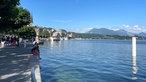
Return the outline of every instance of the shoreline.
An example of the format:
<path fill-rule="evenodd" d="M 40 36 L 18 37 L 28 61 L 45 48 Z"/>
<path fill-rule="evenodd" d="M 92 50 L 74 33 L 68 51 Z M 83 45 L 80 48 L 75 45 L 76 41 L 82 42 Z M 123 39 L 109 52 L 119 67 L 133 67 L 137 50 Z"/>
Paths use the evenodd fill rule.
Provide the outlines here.
<path fill-rule="evenodd" d="M 19 47 L 9 46 L 11 47 L 8 47 L 0 48 L 0 61 L 1 59 L 0 65 L 1 69 L 0 70 L 0 81 L 5 82 L 12 82 L 10 81 L 19 82 L 42 82 L 41 79 L 40 67 L 39 63 L 39 59 L 36 58 L 38 57 L 33 56 L 31 52 L 31 50 L 28 46 L 27 48 Z"/>

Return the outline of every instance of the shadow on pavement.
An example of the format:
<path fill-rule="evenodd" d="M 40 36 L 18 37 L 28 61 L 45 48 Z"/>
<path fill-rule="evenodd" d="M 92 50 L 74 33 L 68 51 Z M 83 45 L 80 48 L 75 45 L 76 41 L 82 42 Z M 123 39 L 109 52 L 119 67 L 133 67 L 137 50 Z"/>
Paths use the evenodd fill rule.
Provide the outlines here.
<path fill-rule="evenodd" d="M 0 82 L 26 82 L 31 81 L 31 70 L 30 61 L 32 56 L 31 51 L 29 48 L 18 48 L 20 47 L 13 48 L 9 47 L 11 48 L 0 48 Z"/>

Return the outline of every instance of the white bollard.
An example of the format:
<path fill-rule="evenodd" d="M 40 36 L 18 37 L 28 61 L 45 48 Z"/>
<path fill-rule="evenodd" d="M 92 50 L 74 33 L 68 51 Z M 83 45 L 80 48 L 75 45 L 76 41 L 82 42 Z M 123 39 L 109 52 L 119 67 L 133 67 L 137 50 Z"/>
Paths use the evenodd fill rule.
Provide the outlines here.
<path fill-rule="evenodd" d="M 132 71 L 133 75 L 132 76 L 132 80 L 134 80 L 138 79 L 136 76 L 137 71 L 138 69 L 137 70 L 136 59 L 136 37 L 132 37 Z"/>
<path fill-rule="evenodd" d="M 132 57 L 135 56 L 136 56 L 136 37 L 132 37 Z"/>

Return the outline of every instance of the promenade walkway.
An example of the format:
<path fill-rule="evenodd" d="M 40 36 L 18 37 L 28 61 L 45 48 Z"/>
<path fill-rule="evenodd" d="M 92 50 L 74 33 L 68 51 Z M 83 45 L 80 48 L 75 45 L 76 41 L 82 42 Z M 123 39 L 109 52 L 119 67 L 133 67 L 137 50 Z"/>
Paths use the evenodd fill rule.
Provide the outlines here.
<path fill-rule="evenodd" d="M 39 69 L 37 69 L 37 72 L 35 70 L 36 68 L 39 68 L 39 60 L 35 57 L 32 56 L 30 48 L 24 48 L 14 47 L 16 48 L 12 47 L 8 47 L 4 48 L 0 48 L 0 82 L 31 82 L 35 81 L 37 82 L 41 82 L 40 74 Z M 36 79 L 34 76 L 32 72 L 32 70 L 37 73 L 38 74 Z M 34 78 L 32 78 L 33 76 Z"/>

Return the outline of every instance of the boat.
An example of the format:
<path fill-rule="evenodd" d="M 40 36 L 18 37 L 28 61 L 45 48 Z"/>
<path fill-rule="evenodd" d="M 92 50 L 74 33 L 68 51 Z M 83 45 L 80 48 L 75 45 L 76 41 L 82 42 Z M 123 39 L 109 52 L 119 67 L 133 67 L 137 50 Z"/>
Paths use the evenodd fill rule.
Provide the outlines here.
<path fill-rule="evenodd" d="M 51 41 L 60 41 L 60 38 L 56 36 L 52 36 L 51 38 L 50 36 Z"/>

